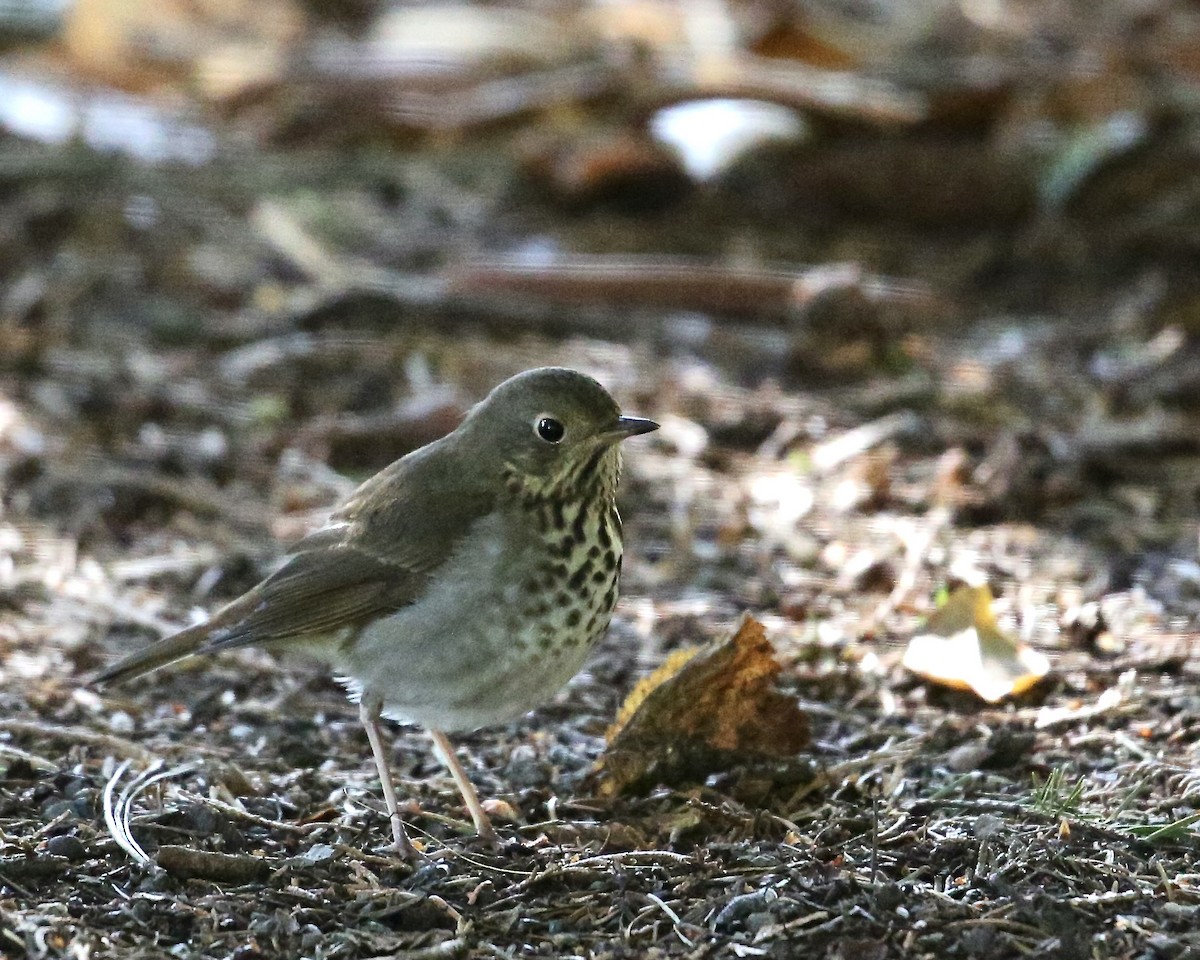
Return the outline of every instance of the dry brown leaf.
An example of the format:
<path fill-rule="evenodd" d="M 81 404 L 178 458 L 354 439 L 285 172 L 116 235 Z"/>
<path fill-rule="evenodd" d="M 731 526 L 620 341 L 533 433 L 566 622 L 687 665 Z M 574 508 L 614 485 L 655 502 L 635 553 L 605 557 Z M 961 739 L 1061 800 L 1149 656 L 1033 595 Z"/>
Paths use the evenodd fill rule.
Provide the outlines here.
<path fill-rule="evenodd" d="M 1049 672 L 1049 662 L 1044 655 L 1001 631 L 992 612 L 993 595 L 987 586 L 958 588 L 948 601 L 930 617 L 924 630 L 911 638 L 903 662 L 904 666 L 928 680 L 955 689 L 971 690 L 984 700 L 995 703 L 1007 696 L 1017 695 L 1031 688 Z"/>
<path fill-rule="evenodd" d="M 794 700 L 773 688 L 781 669 L 762 625 L 747 615 L 733 636 L 711 647 L 674 652 L 660 668 L 640 682 L 625 701 L 607 735 L 608 745 L 596 768 L 601 794 L 611 797 L 651 779 L 696 778 L 730 763 L 734 756 L 784 757 L 794 755 L 809 742 L 807 719 Z"/>

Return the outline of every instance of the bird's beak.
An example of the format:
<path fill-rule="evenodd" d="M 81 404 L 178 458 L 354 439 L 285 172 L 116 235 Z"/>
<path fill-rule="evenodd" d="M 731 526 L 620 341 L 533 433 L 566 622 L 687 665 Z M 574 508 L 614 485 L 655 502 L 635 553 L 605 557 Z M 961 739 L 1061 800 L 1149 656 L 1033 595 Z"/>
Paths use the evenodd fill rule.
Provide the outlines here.
<path fill-rule="evenodd" d="M 653 420 L 636 417 L 622 416 L 617 418 L 616 422 L 609 430 L 605 431 L 605 436 L 615 442 L 634 436 L 645 434 L 659 429 L 659 424 Z"/>

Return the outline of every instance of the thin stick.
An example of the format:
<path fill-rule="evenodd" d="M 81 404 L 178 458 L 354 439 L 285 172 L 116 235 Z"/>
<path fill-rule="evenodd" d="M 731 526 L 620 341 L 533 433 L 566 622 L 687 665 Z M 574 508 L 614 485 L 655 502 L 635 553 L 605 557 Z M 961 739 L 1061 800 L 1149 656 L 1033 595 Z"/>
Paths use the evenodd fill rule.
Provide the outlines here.
<path fill-rule="evenodd" d="M 24 762 L 40 773 L 55 772 L 58 768 L 56 764 L 42 757 L 7 744 L 0 744 L 0 756 L 7 756 Z"/>
<path fill-rule="evenodd" d="M 212 797 L 181 790 L 177 793 L 182 798 L 205 805 L 232 818 L 270 829 L 306 834 L 321 828 L 324 824 L 316 823 L 303 824 L 277 820 L 258 815 L 236 805 Z"/>
<path fill-rule="evenodd" d="M 119 756 L 148 763 L 158 759 L 155 754 L 130 740 L 111 734 L 101 733 L 79 727 L 63 727 L 31 721 L 4 719 L 0 721 L 0 730 L 18 735 L 55 739 L 89 746 L 109 751 Z"/>

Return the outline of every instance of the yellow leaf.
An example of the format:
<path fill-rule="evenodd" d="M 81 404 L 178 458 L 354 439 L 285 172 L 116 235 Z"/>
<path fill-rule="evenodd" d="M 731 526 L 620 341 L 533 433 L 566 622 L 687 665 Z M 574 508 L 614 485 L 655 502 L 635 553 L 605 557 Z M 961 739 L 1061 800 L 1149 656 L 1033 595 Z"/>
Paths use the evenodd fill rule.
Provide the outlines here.
<path fill-rule="evenodd" d="M 1031 688 L 1049 672 L 1049 662 L 1045 656 L 1001 631 L 992 611 L 993 596 L 987 586 L 958 588 L 929 619 L 924 630 L 912 637 L 903 660 L 904 666 L 928 680 L 951 688 L 972 690 L 984 700 L 995 703 L 1007 696 L 1017 695 Z"/>

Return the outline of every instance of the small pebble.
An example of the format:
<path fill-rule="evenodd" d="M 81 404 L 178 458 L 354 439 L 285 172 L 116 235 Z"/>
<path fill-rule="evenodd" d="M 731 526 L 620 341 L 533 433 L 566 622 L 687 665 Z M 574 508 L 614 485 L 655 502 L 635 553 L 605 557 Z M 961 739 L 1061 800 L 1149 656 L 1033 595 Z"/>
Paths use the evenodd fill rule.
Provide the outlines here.
<path fill-rule="evenodd" d="M 85 846 L 76 836 L 69 834 L 62 834 L 47 839 L 45 851 L 48 855 L 64 857 L 73 862 L 79 862 L 87 859 L 88 854 Z"/>
<path fill-rule="evenodd" d="M 74 801 L 65 799 L 55 799 L 44 807 L 41 812 L 42 816 L 50 820 L 54 819 L 65 813 L 70 813 L 73 819 L 76 813 Z"/>
<path fill-rule="evenodd" d="M 116 734 L 128 734 L 133 732 L 135 728 L 135 722 L 131 715 L 124 711 L 116 711 L 110 716 L 108 721 L 110 730 Z"/>

